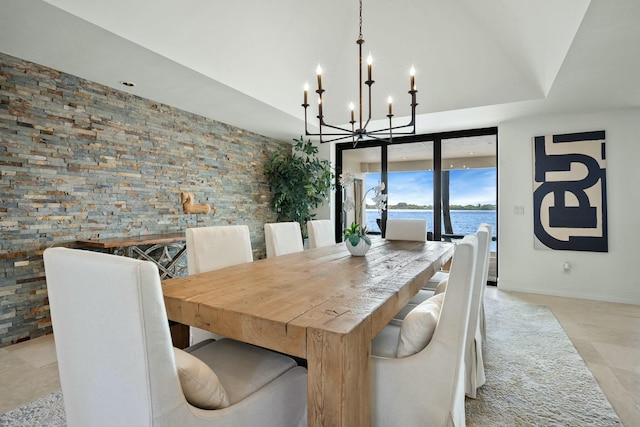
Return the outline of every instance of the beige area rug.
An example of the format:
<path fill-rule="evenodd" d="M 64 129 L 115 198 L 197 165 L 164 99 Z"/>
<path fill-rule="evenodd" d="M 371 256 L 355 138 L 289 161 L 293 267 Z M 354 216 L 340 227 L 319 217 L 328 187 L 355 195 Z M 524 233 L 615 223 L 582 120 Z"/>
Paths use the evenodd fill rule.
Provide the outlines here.
<path fill-rule="evenodd" d="M 487 317 L 487 342 L 484 349 L 487 383 L 480 388 L 477 400 L 466 399 L 467 425 L 472 427 L 531 426 L 621 426 L 618 418 L 590 372 L 550 310 L 546 307 L 518 302 L 487 300 L 485 306 Z M 0 426 L 66 426 L 61 392 L 56 392 L 17 408 L 0 416 Z"/>
<path fill-rule="evenodd" d="M 484 349 L 486 384 L 478 390 L 478 398 L 466 400 L 467 425 L 477 427 L 522 426 L 621 426 L 620 421 L 591 373 L 549 308 L 520 302 L 486 299 L 485 304 L 487 323 L 487 340 Z"/>

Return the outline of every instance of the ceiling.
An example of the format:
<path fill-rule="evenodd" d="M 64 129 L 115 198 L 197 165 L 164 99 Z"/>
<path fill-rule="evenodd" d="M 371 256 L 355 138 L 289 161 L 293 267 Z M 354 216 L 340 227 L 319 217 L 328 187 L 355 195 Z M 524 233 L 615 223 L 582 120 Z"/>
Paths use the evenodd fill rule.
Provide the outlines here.
<path fill-rule="evenodd" d="M 348 102 L 357 102 L 357 72 L 358 2 L 354 0 L 246 0 L 242 1 L 192 0 L 185 2 L 161 0 L 113 0 L 101 2 L 81 0 L 0 0 L 0 52 L 11 55 L 274 138 L 289 142 L 304 131 L 302 100 L 304 82 L 316 85 L 315 69 L 319 63 L 323 67 L 324 109 L 328 121 L 339 125 L 348 121 Z M 415 65 L 418 94 L 418 133 L 425 133 L 493 126 L 518 116 L 570 111 L 587 111 L 640 105 L 640 0 L 455 0 L 365 0 L 363 7 L 364 53 L 373 55 L 373 116 L 385 118 L 387 96 L 394 97 L 394 111 L 399 124 L 409 112 L 409 68 Z M 134 81 L 135 87 L 123 87 L 122 81 Z"/>

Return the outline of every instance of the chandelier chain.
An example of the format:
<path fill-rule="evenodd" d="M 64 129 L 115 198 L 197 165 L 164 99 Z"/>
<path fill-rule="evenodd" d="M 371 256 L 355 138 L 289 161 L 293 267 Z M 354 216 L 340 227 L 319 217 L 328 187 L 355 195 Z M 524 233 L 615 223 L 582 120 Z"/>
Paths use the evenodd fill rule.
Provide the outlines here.
<path fill-rule="evenodd" d="M 362 28 L 362 0 L 360 0 L 359 3 L 359 40 L 361 40 L 363 39 Z"/>

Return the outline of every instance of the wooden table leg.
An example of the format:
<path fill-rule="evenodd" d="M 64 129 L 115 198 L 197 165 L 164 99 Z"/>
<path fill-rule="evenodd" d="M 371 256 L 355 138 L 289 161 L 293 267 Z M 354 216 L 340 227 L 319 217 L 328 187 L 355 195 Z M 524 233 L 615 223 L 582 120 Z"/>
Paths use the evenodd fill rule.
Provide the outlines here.
<path fill-rule="evenodd" d="M 308 426 L 370 426 L 371 386 L 370 360 L 371 356 L 371 324 L 366 320 L 355 329 L 347 333 L 336 333 L 309 328 L 307 341 L 308 347 L 307 357 L 308 367 Z"/>
<path fill-rule="evenodd" d="M 177 348 L 183 349 L 189 346 L 190 330 L 190 326 L 171 321 L 169 321 L 170 330 L 173 346 Z"/>

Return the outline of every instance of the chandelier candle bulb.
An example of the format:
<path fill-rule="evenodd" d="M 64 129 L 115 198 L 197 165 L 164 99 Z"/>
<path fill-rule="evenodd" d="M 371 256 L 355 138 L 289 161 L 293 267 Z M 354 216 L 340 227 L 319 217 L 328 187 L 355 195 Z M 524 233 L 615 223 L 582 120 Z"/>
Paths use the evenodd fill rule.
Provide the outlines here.
<path fill-rule="evenodd" d="M 352 123 L 355 122 L 354 115 L 354 111 L 355 107 L 353 103 L 350 103 L 349 107 L 350 111 L 350 118 Z"/>
<path fill-rule="evenodd" d="M 388 109 L 389 115 L 392 115 L 392 98 L 390 95 L 388 98 Z"/>
<path fill-rule="evenodd" d="M 372 81 L 372 57 L 370 53 L 367 58 L 368 70 L 368 81 Z"/>
<path fill-rule="evenodd" d="M 410 90 L 415 90 L 415 68 L 412 66 L 410 70 Z"/>
<path fill-rule="evenodd" d="M 308 83 L 305 83 L 304 88 L 304 105 L 308 105 L 308 93 L 309 87 Z"/>
<path fill-rule="evenodd" d="M 322 85 L 321 78 L 322 70 L 320 66 L 321 65 L 318 65 L 317 70 L 317 77 L 318 87 L 318 91 L 322 91 Z"/>

